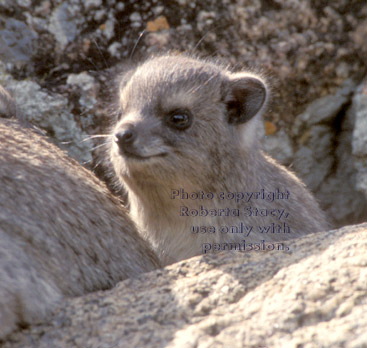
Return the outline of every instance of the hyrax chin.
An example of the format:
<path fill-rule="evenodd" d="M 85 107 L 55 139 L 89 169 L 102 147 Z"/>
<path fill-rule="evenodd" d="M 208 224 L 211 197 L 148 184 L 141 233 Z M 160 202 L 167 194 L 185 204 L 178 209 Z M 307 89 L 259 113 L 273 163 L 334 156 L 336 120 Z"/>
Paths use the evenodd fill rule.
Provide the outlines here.
<path fill-rule="evenodd" d="M 302 183 L 296 176 L 262 152 L 256 136 L 256 128 L 268 98 L 269 91 L 264 80 L 257 75 L 245 72 L 234 73 L 214 63 L 183 56 L 164 55 L 148 60 L 131 72 L 121 83 L 119 94 L 120 118 L 113 131 L 114 139 L 111 143 L 111 161 L 117 175 L 128 194 L 131 215 L 145 238 L 149 239 L 165 264 L 184 259 L 205 252 L 221 250 L 251 250 L 257 242 L 259 248 L 264 244 L 288 239 L 327 228 L 327 223 L 315 200 Z"/>

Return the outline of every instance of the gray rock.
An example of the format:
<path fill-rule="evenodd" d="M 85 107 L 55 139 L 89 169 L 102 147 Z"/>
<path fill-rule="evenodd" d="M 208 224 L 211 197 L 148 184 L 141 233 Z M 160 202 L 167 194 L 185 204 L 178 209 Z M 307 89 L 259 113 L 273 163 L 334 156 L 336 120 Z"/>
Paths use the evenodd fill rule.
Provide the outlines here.
<path fill-rule="evenodd" d="M 96 10 L 94 17 L 95 20 L 98 21 L 102 20 L 103 18 L 106 14 L 106 10 L 105 9 L 101 9 L 97 11 Z"/>
<path fill-rule="evenodd" d="M 109 18 L 105 23 L 105 30 L 104 28 L 103 33 L 108 40 L 110 40 L 114 35 L 115 26 L 115 22 L 114 18 Z"/>
<path fill-rule="evenodd" d="M 338 226 L 349 223 L 365 221 L 367 214 L 367 200 L 359 191 L 360 183 L 364 184 L 364 174 L 363 160 L 356 165 L 355 160 L 351 155 L 352 151 L 352 133 L 355 128 L 355 102 L 349 108 L 356 85 L 348 79 L 342 88 L 332 95 L 319 99 L 308 107 L 305 112 L 297 117 L 293 128 L 293 132 L 299 144 L 294 157 L 293 168 L 303 180 L 309 188 L 313 191 L 332 222 Z M 363 175 L 358 176 L 355 171 L 357 165 Z"/>
<path fill-rule="evenodd" d="M 73 85 L 79 86 L 82 90 L 87 92 L 94 88 L 95 84 L 95 82 L 94 78 L 87 73 L 83 72 L 79 74 L 69 74 L 67 81 L 68 84 Z"/>
<path fill-rule="evenodd" d="M 354 165 L 357 172 L 356 177 L 357 182 L 356 185 L 357 189 L 364 194 L 367 200 L 367 78 L 357 88 L 353 98 L 353 103 L 351 109 L 355 123 L 352 141 L 352 151 L 354 158 Z"/>
<path fill-rule="evenodd" d="M 267 252 L 229 253 L 196 257 L 144 275 L 136 279 L 123 281 L 110 291 L 99 292 L 71 300 L 55 314 L 51 322 L 12 335 L 3 348 L 30 347 L 137 347 L 196 347 L 200 348 L 217 347 L 337 347 L 355 348 L 367 346 L 367 320 L 366 313 L 367 281 L 367 224 L 312 235 L 289 243 L 290 252 L 271 251 Z"/>
<path fill-rule="evenodd" d="M 331 170 L 335 160 L 332 153 L 333 139 L 333 134 L 330 126 L 318 125 L 309 128 L 307 140 L 304 145 L 301 145 L 295 154 L 293 165 L 296 171 L 304 180 L 307 186 L 313 191 L 317 191 Z"/>
<path fill-rule="evenodd" d="M 274 134 L 270 135 L 265 135 L 265 131 L 264 131 L 263 127 L 260 128 L 258 137 L 262 142 L 264 150 L 274 158 L 284 165 L 288 164 L 292 161 L 294 154 L 292 141 L 288 134 L 286 133 L 284 129 L 280 129 L 279 131 Z"/>
<path fill-rule="evenodd" d="M 97 102 L 98 83 L 96 81 L 92 76 L 85 72 L 78 74 L 70 74 L 67 79 L 67 84 L 71 86 L 76 88 L 80 96 L 79 101 L 79 106 L 81 110 L 81 114 L 80 121 L 82 124 L 83 129 L 85 129 L 93 123 L 93 109 Z"/>
<path fill-rule="evenodd" d="M 135 22 L 141 22 L 142 19 L 140 14 L 137 12 L 132 13 L 129 17 L 130 21 Z"/>
<path fill-rule="evenodd" d="M 353 111 L 355 115 L 354 119 L 355 121 L 355 126 L 353 132 L 353 140 L 352 144 L 353 150 L 353 155 L 362 157 L 367 155 L 367 92 L 367 80 L 364 80 L 358 87 L 355 92 L 353 99 L 352 111 Z"/>
<path fill-rule="evenodd" d="M 353 107 L 349 107 L 346 111 L 337 127 L 340 127 L 340 131 L 335 140 L 337 146 L 333 148 L 334 163 L 332 171 L 328 175 L 316 193 L 317 198 L 321 201 L 330 218 L 338 225 L 348 224 L 354 222 L 361 222 L 366 220 L 367 212 L 367 202 L 366 198 L 362 193 L 358 191 L 358 187 L 357 174 L 355 170 L 355 160 L 352 155 L 352 133 L 354 126 L 355 115 L 353 111 Z"/>
<path fill-rule="evenodd" d="M 357 190 L 364 194 L 365 198 L 367 198 L 367 158 L 365 157 L 363 158 L 359 158 L 355 159 L 354 164 L 354 166 L 357 172 L 356 175 L 356 184 L 355 186 Z"/>
<path fill-rule="evenodd" d="M 344 83 L 342 88 L 337 91 L 335 95 L 328 95 L 324 97 L 318 99 L 314 101 L 306 108 L 305 112 L 297 116 L 292 130 L 294 134 L 298 135 L 306 129 L 314 125 L 321 124 L 325 124 L 330 125 L 337 115 L 340 110 L 349 102 L 352 94 L 356 86 L 352 80 L 346 80 Z"/>
<path fill-rule="evenodd" d="M 120 59 L 122 57 L 121 53 L 121 49 L 122 47 L 121 43 L 117 42 L 116 42 L 109 46 L 108 51 L 110 55 L 116 58 Z"/>
<path fill-rule="evenodd" d="M 85 0 L 84 3 L 84 7 L 85 5 L 86 10 L 90 10 L 92 8 L 97 8 L 101 6 L 102 4 L 102 0 Z"/>
<path fill-rule="evenodd" d="M 79 5 L 73 4 L 69 4 L 65 2 L 54 10 L 50 19 L 49 30 L 54 35 L 56 40 L 59 44 L 62 50 L 67 44 L 73 41 L 80 32 L 79 24 L 77 23 L 81 21 L 80 17 L 81 9 Z"/>
<path fill-rule="evenodd" d="M 60 95 L 52 95 L 41 89 L 37 83 L 29 81 L 19 81 L 11 80 L 6 83 L 5 87 L 11 92 L 17 103 L 17 111 L 28 121 L 46 130 L 52 134 L 60 147 L 67 149 L 69 154 L 81 162 L 87 162 L 91 160 L 91 149 L 93 145 L 90 140 L 85 141 L 87 134 L 83 132 L 75 121 L 74 117 L 70 111 L 70 107 L 66 98 Z"/>
<path fill-rule="evenodd" d="M 0 59 L 1 61 L 24 67 L 25 63 L 29 64 L 33 53 L 34 42 L 37 38 L 37 33 L 32 30 L 24 23 L 16 19 L 0 16 Z"/>
<path fill-rule="evenodd" d="M 17 6 L 21 7 L 28 8 L 31 6 L 31 0 L 0 0 L 0 5 L 4 6 L 5 7 Z"/>

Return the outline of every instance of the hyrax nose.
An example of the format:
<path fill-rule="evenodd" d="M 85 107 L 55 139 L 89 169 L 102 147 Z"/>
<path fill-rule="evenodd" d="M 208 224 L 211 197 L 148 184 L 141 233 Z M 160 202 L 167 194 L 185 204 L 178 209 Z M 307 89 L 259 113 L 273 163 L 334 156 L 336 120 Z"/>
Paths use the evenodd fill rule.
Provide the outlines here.
<path fill-rule="evenodd" d="M 132 128 L 121 129 L 118 133 L 115 134 L 115 141 L 121 150 L 129 148 L 134 142 L 136 138 L 136 131 Z"/>

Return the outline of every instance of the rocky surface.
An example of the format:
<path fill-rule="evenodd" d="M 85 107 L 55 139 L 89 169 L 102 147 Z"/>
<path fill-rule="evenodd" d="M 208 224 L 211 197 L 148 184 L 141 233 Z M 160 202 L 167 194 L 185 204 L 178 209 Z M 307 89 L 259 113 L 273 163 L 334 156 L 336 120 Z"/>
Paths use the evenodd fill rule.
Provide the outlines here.
<path fill-rule="evenodd" d="M 355 92 L 352 102 L 350 113 L 354 120 L 354 124 L 352 136 L 352 151 L 356 173 L 356 186 L 357 190 L 363 193 L 367 198 L 367 132 L 366 134 L 367 126 L 367 79 L 365 79 L 358 87 Z"/>
<path fill-rule="evenodd" d="M 367 215 L 367 189 L 364 177 L 366 170 L 366 133 L 367 129 L 365 124 L 366 110 L 366 95 L 364 94 L 365 82 L 357 87 L 351 80 L 347 80 L 342 87 L 334 94 L 317 99 L 306 108 L 305 112 L 297 116 L 292 131 L 297 140 L 298 145 L 294 157 L 293 168 L 302 178 L 308 187 L 313 191 L 332 221 L 338 225 L 366 221 Z"/>
<path fill-rule="evenodd" d="M 11 92 L 17 103 L 17 112 L 23 118 L 47 131 L 53 138 L 57 140 L 57 144 L 62 148 L 67 149 L 69 154 L 83 163 L 91 162 L 92 158 L 91 149 L 93 145 L 87 134 L 76 122 L 67 98 L 60 94 L 51 94 L 46 91 L 41 89 L 40 85 L 35 82 L 26 80 L 20 81 L 16 81 L 9 77 L 6 84 L 8 90 Z"/>
<path fill-rule="evenodd" d="M 330 4 L 309 0 L 304 1 L 244 0 L 216 2 L 212 0 L 200 1 L 179 0 L 168 3 L 163 1 L 127 2 L 93 0 L 84 2 L 77 0 L 42 0 L 34 7 L 30 1 L 0 0 L 1 22 L 0 36 L 5 44 L 0 52 L 1 60 L 5 61 L 13 72 L 19 76 L 32 73 L 37 81 L 47 88 L 51 85 L 61 91 L 69 74 L 92 70 L 98 72 L 119 63 L 124 58 L 137 57 L 153 52 L 170 49 L 190 51 L 205 55 L 215 55 L 237 67 L 248 66 L 274 77 L 274 93 L 272 113 L 267 117 L 280 125 L 293 120 L 295 115 L 303 111 L 305 105 L 311 101 L 334 91 L 346 78 L 357 77 L 366 70 L 364 37 L 366 33 L 367 5 L 360 1 L 337 0 Z"/>
<path fill-rule="evenodd" d="M 365 314 L 367 309 L 367 223 L 324 233 L 320 233 L 287 243 L 290 250 L 286 252 L 275 251 L 253 252 L 233 254 L 227 253 L 196 257 L 144 275 L 136 279 L 125 280 L 109 291 L 99 292 L 68 301 L 54 316 L 50 322 L 12 335 L 3 348 L 28 347 L 97 347 L 198 347 L 356 347 L 367 347 L 367 318 Z"/>

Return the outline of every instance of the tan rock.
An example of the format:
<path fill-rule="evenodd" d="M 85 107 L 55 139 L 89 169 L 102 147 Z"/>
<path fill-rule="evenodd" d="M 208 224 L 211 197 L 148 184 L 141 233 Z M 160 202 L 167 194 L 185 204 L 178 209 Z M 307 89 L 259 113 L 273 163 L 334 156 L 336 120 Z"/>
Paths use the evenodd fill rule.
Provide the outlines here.
<path fill-rule="evenodd" d="M 365 314 L 367 309 L 367 223 L 329 232 L 310 235 L 301 239 L 288 242 L 289 252 L 257 252 L 245 254 L 224 253 L 217 255 L 199 256 L 141 276 L 137 279 L 123 281 L 110 291 L 99 292 L 71 300 L 55 314 L 50 323 L 14 334 L 3 348 L 31 347 L 199 347 L 367 347 L 367 318 Z"/>

